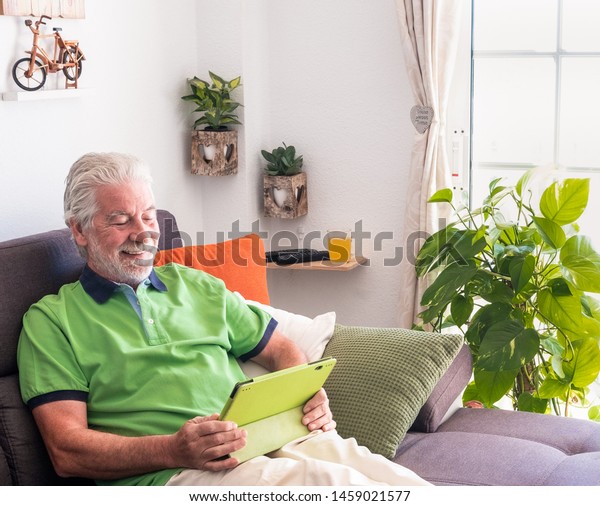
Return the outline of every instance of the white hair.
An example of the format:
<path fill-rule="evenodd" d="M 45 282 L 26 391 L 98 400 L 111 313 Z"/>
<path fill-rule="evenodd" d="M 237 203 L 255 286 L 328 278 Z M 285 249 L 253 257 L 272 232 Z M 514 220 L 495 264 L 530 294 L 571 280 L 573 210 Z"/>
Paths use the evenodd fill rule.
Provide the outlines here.
<path fill-rule="evenodd" d="M 133 181 L 138 181 L 151 185 L 153 180 L 148 167 L 142 160 L 131 155 L 119 153 L 88 153 L 77 160 L 71 167 L 65 182 L 66 186 L 64 196 L 64 220 L 69 227 L 73 222 L 79 224 L 83 230 L 90 227 L 94 217 L 98 210 L 98 205 L 95 191 L 101 186 L 127 183 Z"/>

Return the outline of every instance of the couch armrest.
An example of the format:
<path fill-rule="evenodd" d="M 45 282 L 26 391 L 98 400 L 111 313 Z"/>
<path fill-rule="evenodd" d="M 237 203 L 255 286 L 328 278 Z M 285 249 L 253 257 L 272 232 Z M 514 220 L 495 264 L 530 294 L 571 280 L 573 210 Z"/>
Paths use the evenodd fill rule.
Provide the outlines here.
<path fill-rule="evenodd" d="M 462 405 L 461 401 L 455 405 L 455 401 L 461 396 L 464 389 L 470 380 L 472 373 L 472 357 L 468 346 L 464 345 L 448 369 L 434 388 L 431 394 L 421 409 L 415 421 L 410 429 L 411 431 L 426 432 L 435 432 L 441 423 L 450 415 L 449 411 L 454 407 L 453 411 Z"/>

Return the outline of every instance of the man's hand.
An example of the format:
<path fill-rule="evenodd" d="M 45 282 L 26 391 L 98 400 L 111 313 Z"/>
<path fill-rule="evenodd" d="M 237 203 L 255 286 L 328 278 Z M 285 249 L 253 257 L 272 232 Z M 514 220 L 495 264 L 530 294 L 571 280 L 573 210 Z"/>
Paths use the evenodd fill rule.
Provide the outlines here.
<path fill-rule="evenodd" d="M 272 371 L 280 370 L 307 362 L 307 357 L 295 343 L 281 334 L 276 330 L 266 346 L 261 353 L 252 359 L 261 365 Z M 329 408 L 329 401 L 324 389 L 322 389 L 306 403 L 303 410 L 304 414 L 302 422 L 310 431 L 319 429 L 326 431 L 332 430 L 336 427 L 336 423 Z"/>
<path fill-rule="evenodd" d="M 238 465 L 237 459 L 226 456 L 230 453 L 240 449 L 246 444 L 246 431 L 237 428 L 236 423 L 217 420 L 220 415 L 214 414 L 210 416 L 194 418 L 185 423 L 175 435 L 175 452 L 178 460 L 182 462 L 184 467 L 203 470 L 218 471 L 232 468 Z"/>
<path fill-rule="evenodd" d="M 329 407 L 329 401 L 325 391 L 322 387 L 306 404 L 303 409 L 304 415 L 302 422 L 310 431 L 319 429 L 326 431 L 332 430 L 336 427 L 336 423 L 333 419 L 333 417 Z"/>
<path fill-rule="evenodd" d="M 33 413 L 57 473 L 64 477 L 76 476 L 97 479 L 116 479 L 151 472 L 162 469 L 183 467 L 217 471 L 233 468 L 239 464 L 236 458 L 227 457 L 230 453 L 240 449 L 246 444 L 246 431 L 237 427 L 235 423 L 219 421 L 217 414 L 189 419 L 175 434 L 131 437 L 107 433 L 88 428 L 86 403 L 81 401 L 64 400 L 43 404 L 33 409 Z"/>

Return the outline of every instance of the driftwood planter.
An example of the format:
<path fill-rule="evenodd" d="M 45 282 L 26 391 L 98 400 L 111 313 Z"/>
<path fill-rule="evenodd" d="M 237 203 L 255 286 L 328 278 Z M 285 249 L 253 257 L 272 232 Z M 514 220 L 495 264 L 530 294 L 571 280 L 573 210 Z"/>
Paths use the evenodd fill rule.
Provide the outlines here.
<path fill-rule="evenodd" d="M 191 151 L 192 165 L 191 172 L 198 175 L 219 176 L 231 175 L 237 173 L 238 158 L 237 141 L 238 134 L 236 130 L 221 131 L 193 130 L 192 135 Z M 214 157 L 209 153 L 214 150 Z"/>
<path fill-rule="evenodd" d="M 273 217 L 291 219 L 305 215 L 308 211 L 307 184 L 307 180 L 306 173 L 301 172 L 292 176 L 276 176 L 264 175 L 264 215 L 268 217 Z M 286 192 L 283 197 L 278 203 L 276 193 Z"/>

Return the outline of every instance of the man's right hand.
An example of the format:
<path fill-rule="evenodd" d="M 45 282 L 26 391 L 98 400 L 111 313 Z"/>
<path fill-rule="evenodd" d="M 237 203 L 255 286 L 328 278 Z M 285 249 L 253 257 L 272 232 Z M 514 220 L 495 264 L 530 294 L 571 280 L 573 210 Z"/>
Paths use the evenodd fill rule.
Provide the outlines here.
<path fill-rule="evenodd" d="M 233 468 L 238 465 L 237 459 L 227 456 L 231 453 L 244 447 L 246 443 L 246 431 L 238 428 L 234 422 L 220 421 L 218 413 L 209 416 L 193 418 L 185 423 L 178 432 L 174 434 L 174 450 L 177 460 L 184 464 L 180 467 L 213 471 L 219 471 Z"/>
<path fill-rule="evenodd" d="M 61 400 L 40 405 L 32 411 L 57 473 L 65 478 L 74 476 L 108 480 L 137 475 L 163 469 L 180 467 L 216 471 L 230 469 L 238 465 L 238 460 L 227 455 L 245 446 L 247 433 L 232 422 L 219 421 L 217 414 L 188 420 L 175 434 L 134 437 L 122 436 L 88 428 L 86 403 L 78 400 Z"/>

